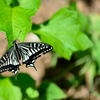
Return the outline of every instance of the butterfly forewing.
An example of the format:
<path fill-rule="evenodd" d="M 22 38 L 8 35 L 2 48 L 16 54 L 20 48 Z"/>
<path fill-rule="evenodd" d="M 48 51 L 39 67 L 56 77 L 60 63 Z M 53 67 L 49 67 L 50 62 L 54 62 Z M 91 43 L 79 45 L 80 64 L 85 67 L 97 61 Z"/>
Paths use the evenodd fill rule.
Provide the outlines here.
<path fill-rule="evenodd" d="M 49 45 L 49 44 L 37 42 L 38 43 L 33 42 L 35 43 L 20 43 L 18 44 L 21 52 L 22 57 L 23 61 L 22 59 L 23 62 L 21 63 L 26 64 L 26 67 L 33 66 L 31 67 L 35 66 L 33 64 L 37 58 L 41 56 L 41 52 L 42 53 L 44 54 L 52 50 L 53 49 L 52 46 Z"/>
<path fill-rule="evenodd" d="M 14 50 L 14 49 L 13 45 L 2 57 L 0 60 L 0 73 L 1 73 L 8 70 L 8 71 L 17 70 L 17 68 L 20 64 L 16 57 Z"/>

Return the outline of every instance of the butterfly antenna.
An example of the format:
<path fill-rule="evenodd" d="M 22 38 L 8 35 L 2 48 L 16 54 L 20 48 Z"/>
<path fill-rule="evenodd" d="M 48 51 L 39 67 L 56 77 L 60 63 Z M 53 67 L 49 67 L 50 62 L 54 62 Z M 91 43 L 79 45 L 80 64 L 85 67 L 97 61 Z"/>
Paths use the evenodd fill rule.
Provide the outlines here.
<path fill-rule="evenodd" d="M 22 31 L 20 31 L 18 36 L 17 39 L 19 38 L 20 34 Z"/>

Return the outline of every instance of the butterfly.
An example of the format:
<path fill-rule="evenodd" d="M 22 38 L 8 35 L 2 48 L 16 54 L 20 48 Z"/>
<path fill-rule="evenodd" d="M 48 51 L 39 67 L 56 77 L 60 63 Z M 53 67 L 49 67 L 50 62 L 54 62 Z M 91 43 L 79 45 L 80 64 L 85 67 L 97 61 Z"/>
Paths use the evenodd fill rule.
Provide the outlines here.
<path fill-rule="evenodd" d="M 0 62 L 0 73 L 7 71 L 9 71 L 15 74 L 15 78 L 17 81 L 17 77 L 16 76 L 18 72 L 20 69 L 21 65 L 19 61 L 19 59 L 20 61 L 22 56 L 22 64 L 27 67 L 34 67 L 36 71 L 36 66 L 35 68 L 34 64 L 37 58 L 41 56 L 41 53 L 44 54 L 54 49 L 53 48 L 51 45 L 45 43 L 39 42 L 31 42 L 21 43 L 17 43 L 15 39 L 13 42 L 13 46 L 1 57 Z"/>

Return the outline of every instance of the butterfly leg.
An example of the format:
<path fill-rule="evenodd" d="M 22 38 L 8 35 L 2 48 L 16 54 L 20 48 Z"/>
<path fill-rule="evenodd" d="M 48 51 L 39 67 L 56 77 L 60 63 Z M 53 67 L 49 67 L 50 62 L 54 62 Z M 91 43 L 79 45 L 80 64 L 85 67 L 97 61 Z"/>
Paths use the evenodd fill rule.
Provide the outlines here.
<path fill-rule="evenodd" d="M 17 72 L 21 70 L 20 69 L 21 65 L 19 65 L 14 71 L 15 76 L 15 80 L 17 80 L 17 73 L 19 73 Z M 17 68 L 19 70 L 17 71 Z"/>
<path fill-rule="evenodd" d="M 17 70 L 12 70 L 11 72 L 15 74 L 15 80 L 17 80 L 17 76 L 16 76 L 18 72 Z"/>

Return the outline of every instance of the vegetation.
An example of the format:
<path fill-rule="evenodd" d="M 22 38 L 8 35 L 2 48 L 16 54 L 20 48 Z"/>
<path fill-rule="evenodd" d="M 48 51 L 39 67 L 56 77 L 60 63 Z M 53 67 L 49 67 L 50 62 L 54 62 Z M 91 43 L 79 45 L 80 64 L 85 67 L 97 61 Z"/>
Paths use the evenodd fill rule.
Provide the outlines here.
<path fill-rule="evenodd" d="M 34 16 L 36 11 L 38 10 L 41 2 L 41 0 L 0 0 L 0 31 L 1 31 L 5 32 L 8 42 L 8 47 L 9 49 L 12 45 L 13 40 L 17 39 L 18 38 L 21 42 L 24 42 L 26 36 L 29 31 L 30 31 L 36 34 L 41 40 L 41 41 L 49 44 L 53 46 L 54 49 L 52 53 L 53 56 L 52 61 L 52 65 L 50 69 L 46 70 L 46 74 L 41 84 L 37 89 L 35 86 L 35 82 L 29 75 L 25 74 L 18 74 L 18 79 L 19 80 L 15 81 L 14 77 L 10 77 L 4 78 L 1 75 L 0 80 L 0 99 L 11 100 L 52 100 L 65 99 L 67 100 L 68 96 L 67 91 L 73 86 L 77 91 L 77 88 L 83 85 L 87 87 L 88 89 L 88 93 L 94 94 L 94 85 L 93 83 L 94 77 L 100 74 L 100 38 L 100 27 L 99 29 L 100 23 L 100 16 L 96 14 L 91 14 L 87 16 L 86 16 L 82 13 L 78 11 L 74 3 L 70 4 L 70 7 L 64 7 L 62 8 L 53 15 L 48 21 L 43 23 L 39 25 L 32 24 L 31 21 L 31 16 Z M 20 30 L 21 32 L 19 39 L 18 37 Z M 72 96 L 68 99 L 73 100 Z"/>

